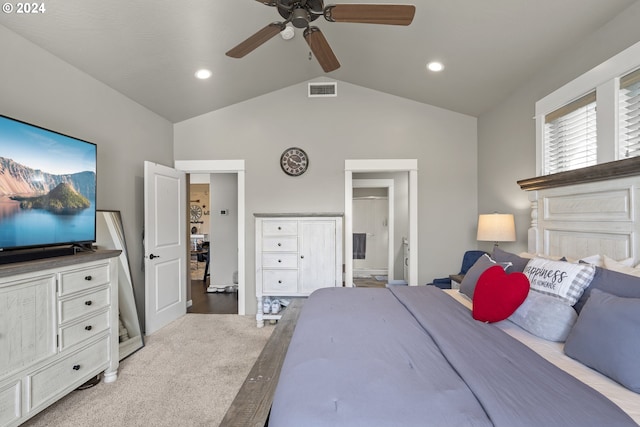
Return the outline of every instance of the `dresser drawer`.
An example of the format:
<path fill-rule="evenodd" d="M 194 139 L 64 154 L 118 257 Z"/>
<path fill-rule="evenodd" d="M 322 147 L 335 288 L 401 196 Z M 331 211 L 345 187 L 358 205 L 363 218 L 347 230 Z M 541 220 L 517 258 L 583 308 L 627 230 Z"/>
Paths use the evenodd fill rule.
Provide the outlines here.
<path fill-rule="evenodd" d="M 20 380 L 15 380 L 4 386 L 0 386 L 0 425 L 4 426 L 20 418 L 21 414 L 21 384 Z"/>
<path fill-rule="evenodd" d="M 63 296 L 75 292 L 87 289 L 93 287 L 109 283 L 110 279 L 109 274 L 109 268 L 108 263 L 87 268 L 66 272 L 60 273 L 60 295 Z"/>
<path fill-rule="evenodd" d="M 109 354 L 109 336 L 99 341 L 27 377 L 29 385 L 29 391 L 30 397 L 28 411 L 35 409 L 44 404 L 50 404 L 49 400 L 65 389 L 78 387 L 107 366 Z"/>
<path fill-rule="evenodd" d="M 262 264 L 263 268 L 297 268 L 298 264 L 298 258 L 297 254 L 285 253 L 263 253 L 262 258 Z"/>
<path fill-rule="evenodd" d="M 263 239 L 262 250 L 265 252 L 297 252 L 297 245 L 298 239 L 294 236 L 286 236 L 284 237 L 266 237 Z"/>
<path fill-rule="evenodd" d="M 282 235 L 297 235 L 297 221 L 287 220 L 264 220 L 262 226 L 263 236 Z"/>
<path fill-rule="evenodd" d="M 84 294 L 71 298 L 60 301 L 59 320 L 61 324 L 87 314 L 99 311 L 104 308 L 109 306 L 110 302 L 110 292 L 109 288 L 104 288 L 93 292 Z"/>
<path fill-rule="evenodd" d="M 99 334 L 109 328 L 109 312 L 105 311 L 75 324 L 60 329 L 60 350 L 62 351 L 72 346 Z"/>
<path fill-rule="evenodd" d="M 263 270 L 263 293 L 297 293 L 297 282 L 298 274 L 297 270 Z"/>

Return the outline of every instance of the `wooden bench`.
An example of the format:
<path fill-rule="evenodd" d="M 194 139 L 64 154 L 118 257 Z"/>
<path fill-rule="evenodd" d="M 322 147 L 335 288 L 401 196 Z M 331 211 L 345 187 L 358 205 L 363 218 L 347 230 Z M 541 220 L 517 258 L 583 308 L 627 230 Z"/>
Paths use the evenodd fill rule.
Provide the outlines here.
<path fill-rule="evenodd" d="M 291 300 L 289 305 L 284 311 L 283 315 L 252 368 L 221 422 L 220 427 L 236 427 L 241 426 L 262 427 L 266 426 L 282 365 L 296 324 L 305 299 L 297 298 Z"/>

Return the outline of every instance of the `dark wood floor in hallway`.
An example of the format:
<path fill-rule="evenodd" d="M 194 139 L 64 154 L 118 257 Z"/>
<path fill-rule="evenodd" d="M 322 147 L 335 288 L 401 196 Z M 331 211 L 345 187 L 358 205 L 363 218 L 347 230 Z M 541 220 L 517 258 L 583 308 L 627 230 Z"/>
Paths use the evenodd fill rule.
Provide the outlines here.
<path fill-rule="evenodd" d="M 187 309 L 187 313 L 212 314 L 238 314 L 238 292 L 223 292 L 207 293 L 206 291 L 209 284 L 209 278 L 203 283 L 201 273 L 192 271 L 191 288 L 191 294 L 192 306 Z"/>

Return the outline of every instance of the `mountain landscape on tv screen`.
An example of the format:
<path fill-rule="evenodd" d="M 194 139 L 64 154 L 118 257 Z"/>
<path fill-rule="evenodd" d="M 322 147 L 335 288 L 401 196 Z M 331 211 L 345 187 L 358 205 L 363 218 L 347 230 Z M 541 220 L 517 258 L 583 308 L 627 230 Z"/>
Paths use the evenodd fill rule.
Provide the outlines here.
<path fill-rule="evenodd" d="M 7 158 L 0 157 L 0 196 L 7 196 L 14 200 L 21 202 L 21 209 L 44 209 L 53 210 L 82 209 L 90 206 L 90 199 L 96 192 L 96 177 L 94 172 L 86 171 L 70 174 L 55 175 L 27 167 Z"/>

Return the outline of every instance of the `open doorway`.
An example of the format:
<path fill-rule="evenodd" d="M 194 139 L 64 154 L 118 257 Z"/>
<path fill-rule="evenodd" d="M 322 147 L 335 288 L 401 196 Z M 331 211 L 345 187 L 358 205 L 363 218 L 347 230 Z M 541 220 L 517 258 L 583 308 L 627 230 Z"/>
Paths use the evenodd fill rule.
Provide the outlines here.
<path fill-rule="evenodd" d="M 395 279 L 394 267 L 395 205 L 394 179 L 375 179 L 365 174 L 354 174 L 353 185 L 352 219 L 353 235 L 353 271 L 354 285 L 358 287 L 383 287 L 391 280 Z"/>
<path fill-rule="evenodd" d="M 391 261 L 388 265 L 393 265 L 394 272 L 400 268 L 400 276 L 410 285 L 418 285 L 418 249 L 417 245 L 418 237 L 417 229 L 418 219 L 417 211 L 418 193 L 417 159 L 362 159 L 360 160 L 345 160 L 345 240 L 344 244 L 345 252 L 345 286 L 349 287 L 353 286 L 354 271 L 353 218 L 353 193 L 354 189 L 353 182 L 356 177 L 363 178 L 357 174 L 366 173 L 392 173 L 397 172 L 404 173 L 407 179 L 406 194 L 407 206 L 405 215 L 408 222 L 406 236 L 400 236 L 401 240 L 399 253 L 400 262 Z"/>
<path fill-rule="evenodd" d="M 245 214 L 244 195 L 245 182 L 244 169 L 244 160 L 177 160 L 174 167 L 191 175 L 204 174 L 210 179 L 210 194 L 216 194 L 211 182 L 212 177 L 223 175 L 230 177 L 234 184 L 233 189 L 227 191 L 234 193 L 234 201 L 226 201 L 219 206 L 210 198 L 210 213 L 211 229 L 209 234 L 211 251 L 210 260 L 210 274 L 208 279 L 207 288 L 210 284 L 219 285 L 237 284 L 237 291 L 234 296 L 237 300 L 237 314 L 242 315 L 246 314 L 245 273 L 245 227 L 244 218 Z M 220 259 L 220 266 L 229 265 L 222 260 L 231 258 L 234 267 L 229 284 L 225 277 L 224 282 L 218 282 L 216 278 L 212 279 L 211 274 L 216 274 L 216 258 Z M 229 233 L 226 238 L 234 240 L 235 244 L 225 245 L 221 243 L 216 246 L 216 229 Z M 235 228 L 226 226 L 216 227 L 216 219 L 223 218 L 235 221 Z M 222 254 L 217 254 L 216 249 L 222 250 Z M 206 293 L 207 298 L 214 294 Z M 192 293 L 192 306 L 195 304 Z M 237 272 L 234 278 L 233 272 Z M 226 293 L 220 292 L 221 296 Z"/>
<path fill-rule="evenodd" d="M 216 173 L 214 174 L 190 174 L 190 220 L 191 258 L 190 262 L 191 284 L 191 305 L 187 311 L 191 313 L 214 314 L 234 314 L 238 312 L 238 242 L 237 238 L 238 222 L 237 216 L 232 214 L 237 212 L 238 200 L 237 175 L 233 173 Z"/>

